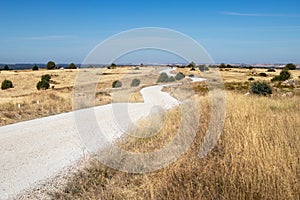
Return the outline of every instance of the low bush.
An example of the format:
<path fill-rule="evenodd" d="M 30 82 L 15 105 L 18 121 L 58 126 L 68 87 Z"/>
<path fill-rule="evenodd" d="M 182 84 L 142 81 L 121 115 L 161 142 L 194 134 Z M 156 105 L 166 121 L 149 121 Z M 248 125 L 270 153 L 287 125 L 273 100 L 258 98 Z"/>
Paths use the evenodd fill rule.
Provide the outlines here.
<path fill-rule="evenodd" d="M 37 84 L 36 86 L 38 90 L 42 90 L 40 89 L 46 90 L 50 88 L 50 85 L 51 75 L 47 74 L 43 75 L 42 75 L 41 79 Z"/>
<path fill-rule="evenodd" d="M 252 81 L 256 80 L 252 77 L 248 78 L 248 81 Z"/>
<path fill-rule="evenodd" d="M 36 86 L 38 90 L 44 89 L 45 90 L 49 89 L 50 87 L 49 81 L 48 81 L 44 79 L 43 81 L 43 79 L 39 81 Z"/>
<path fill-rule="evenodd" d="M 118 80 L 114 81 L 112 84 L 112 88 L 118 88 L 122 87 L 122 82 Z"/>
<path fill-rule="evenodd" d="M 254 94 L 266 96 L 270 94 L 272 94 L 272 90 L 270 86 L 270 85 L 265 82 L 261 82 L 257 81 L 257 82 L 252 83 L 250 87 L 250 91 Z"/>
<path fill-rule="evenodd" d="M 38 66 L 36 65 L 35 64 L 32 68 L 33 71 L 35 71 L 39 70 Z"/>
<path fill-rule="evenodd" d="M 176 74 L 175 78 L 176 80 L 180 80 L 186 77 L 184 75 L 182 72 L 180 72 Z"/>
<path fill-rule="evenodd" d="M 2 81 L 1 88 L 3 90 L 10 89 L 8 88 L 13 88 L 13 84 L 12 81 L 4 79 L 6 80 Z"/>
<path fill-rule="evenodd" d="M 41 80 L 44 80 L 48 82 L 51 80 L 51 75 L 47 74 L 43 75 L 42 74 Z"/>
<path fill-rule="evenodd" d="M 168 73 L 163 72 L 163 74 L 162 72 L 158 78 L 157 82 L 159 83 L 160 82 L 168 82 L 169 78 L 170 77 L 166 74 Z"/>
<path fill-rule="evenodd" d="M 161 73 L 157 81 L 157 83 L 172 82 L 176 81 L 176 79 L 172 76 L 169 77 L 164 71 L 163 73 Z"/>
<path fill-rule="evenodd" d="M 173 82 L 177 80 L 172 76 L 170 77 L 169 78 L 168 82 Z"/>
<path fill-rule="evenodd" d="M 135 79 L 137 78 L 133 79 L 131 83 L 131 87 L 135 87 L 139 86 L 141 81 L 139 80 L 141 79 Z"/>
<path fill-rule="evenodd" d="M 267 72 L 276 72 L 276 70 L 274 69 L 268 69 Z"/>
<path fill-rule="evenodd" d="M 263 73 L 259 73 L 259 76 L 263 77 L 267 77 L 268 75 L 266 73 L 262 72 Z"/>
<path fill-rule="evenodd" d="M 287 80 L 291 77 L 291 73 L 290 72 L 286 70 L 282 70 L 280 73 L 280 75 L 276 76 L 271 79 L 272 82 L 277 81 L 283 81 Z"/>

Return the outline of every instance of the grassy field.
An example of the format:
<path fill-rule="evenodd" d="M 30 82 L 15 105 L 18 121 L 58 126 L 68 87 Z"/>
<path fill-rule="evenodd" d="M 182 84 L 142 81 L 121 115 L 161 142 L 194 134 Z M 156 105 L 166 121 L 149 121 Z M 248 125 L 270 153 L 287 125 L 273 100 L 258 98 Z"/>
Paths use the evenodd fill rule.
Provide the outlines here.
<path fill-rule="evenodd" d="M 0 76 L 0 83 L 5 79 L 11 80 L 13 82 L 14 88 L 6 90 L 0 90 L 0 126 L 56 114 L 72 111 L 72 105 L 73 91 L 76 78 L 78 74 L 79 70 L 41 70 L 37 71 L 27 70 L 21 70 L 17 71 L 1 71 Z M 93 94 L 95 99 L 95 105 L 103 105 L 108 103 L 124 101 L 135 102 L 141 102 L 143 100 L 139 92 L 140 88 L 146 85 L 154 84 L 156 81 L 157 73 L 155 68 L 141 68 L 140 70 L 136 70 L 132 67 L 123 67 L 125 68 L 109 69 L 90 69 L 82 70 L 81 73 L 85 73 L 89 75 L 86 85 L 96 83 L 95 94 Z M 50 84 L 51 89 L 38 91 L 35 86 L 40 79 L 41 75 L 50 74 L 52 78 Z M 123 86 L 121 90 L 116 90 L 112 89 L 112 82 L 115 80 L 122 80 Z M 138 77 L 142 80 L 139 88 L 131 88 L 130 85 L 132 79 Z M 18 107 L 20 103 L 21 108 Z"/>
<path fill-rule="evenodd" d="M 200 159 L 198 154 L 209 125 L 211 106 L 208 90 L 204 83 L 191 84 L 201 112 L 198 132 L 192 145 L 177 161 L 162 169 L 151 173 L 137 174 L 125 173 L 106 167 L 93 158 L 87 160 L 85 165 L 75 174 L 70 174 L 63 185 L 59 185 L 50 191 L 45 191 L 48 197 L 54 199 L 300 199 L 300 110 L 299 79 L 300 71 L 291 71 L 293 78 L 298 81 L 297 87 L 280 87 L 275 83 L 269 82 L 272 77 L 279 74 L 280 70 L 273 72 L 266 72 L 266 69 L 223 69 L 220 73 L 223 78 L 227 102 L 225 124 L 221 137 L 217 144 L 207 156 Z M 12 80 L 15 87 L 6 91 L 0 91 L 0 112 L 1 125 L 54 114 L 72 110 L 72 104 L 71 100 L 76 70 L 52 71 L 41 71 L 37 72 L 27 71 L 17 71 L 1 72 L 0 77 L 1 82 L 4 78 Z M 134 102 L 142 101 L 138 91 L 141 87 L 156 83 L 157 73 L 151 69 L 141 69 L 138 74 L 131 68 L 114 70 L 94 71 L 95 77 L 91 78 L 91 82 L 95 82 L 99 73 L 105 73 L 97 86 L 96 95 L 98 105 L 112 102 L 112 93 L 111 84 L 113 80 L 121 79 L 124 84 L 124 88 L 118 91 L 120 95 L 116 101 L 126 101 L 131 98 Z M 128 136 L 117 142 L 121 148 L 134 152 L 152 152 L 162 147 L 174 138 L 181 117 L 178 107 L 166 112 L 167 119 L 162 129 L 154 136 L 147 139 L 139 139 Z M 252 95 L 248 96 L 243 95 L 249 91 L 250 77 L 270 83 L 274 92 L 271 97 L 264 97 Z M 41 75 L 51 72 L 54 88 L 46 91 L 37 91 L 35 85 Z M 186 87 L 164 88 L 175 97 L 184 99 L 189 96 Z M 139 88 L 131 90 L 129 86 L 131 79 L 140 75 L 143 85 Z M 140 122 L 140 127 L 144 127 L 150 124 L 155 124 L 156 117 L 151 117 Z M 187 69 L 178 69 L 187 75 L 193 74 L 205 76 L 205 74 Z M 148 128 L 141 128 L 130 131 L 137 132 L 150 132 Z M 262 72 L 267 73 L 267 77 L 258 76 Z M 283 96 L 287 92 L 292 92 L 292 96 Z M 21 110 L 17 105 L 22 104 Z"/>
<path fill-rule="evenodd" d="M 198 153 L 208 126 L 210 109 L 210 99 L 206 96 L 200 98 L 201 116 L 199 130 L 191 148 L 174 163 L 165 168 L 158 171 L 144 174 L 133 174 L 120 172 L 106 167 L 95 160 L 91 160 L 88 165 L 79 172 L 70 177 L 66 185 L 50 194 L 53 199 L 298 199 L 300 192 L 300 161 L 299 157 L 300 149 L 300 137 L 299 133 L 300 113 L 299 97 L 285 98 L 274 98 L 251 96 L 246 96 L 233 92 L 227 92 L 227 110 L 224 130 L 218 143 L 206 158 L 199 159 Z M 162 146 L 173 138 L 177 128 L 174 124 L 179 120 L 180 116 L 175 108 L 168 113 L 169 117 L 164 128 L 155 136 L 147 140 L 141 140 L 130 137 L 118 144 L 123 148 L 134 152 L 147 151 L 152 151 Z"/>

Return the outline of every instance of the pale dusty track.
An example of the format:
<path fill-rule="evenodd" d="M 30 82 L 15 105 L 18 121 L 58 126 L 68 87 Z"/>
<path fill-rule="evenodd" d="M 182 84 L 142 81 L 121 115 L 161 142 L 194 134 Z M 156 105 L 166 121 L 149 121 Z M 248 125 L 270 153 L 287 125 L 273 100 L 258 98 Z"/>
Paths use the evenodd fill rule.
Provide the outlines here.
<path fill-rule="evenodd" d="M 54 176 L 61 171 L 73 165 L 78 160 L 89 153 L 83 143 L 81 138 L 82 130 L 91 131 L 90 127 L 81 127 L 79 135 L 77 126 L 84 124 L 88 126 L 89 123 L 78 123 L 79 118 L 75 116 L 82 116 L 85 112 L 94 113 L 96 121 L 102 132 L 106 137 L 106 141 L 99 145 L 89 148 L 94 150 L 98 150 L 105 147 L 105 142 L 111 142 L 122 135 L 126 130 L 130 124 L 135 122 L 139 119 L 148 115 L 155 106 L 159 106 L 165 109 L 168 109 L 180 103 L 174 98 L 161 90 L 163 86 L 155 86 L 147 87 L 141 90 L 144 99 L 144 103 L 119 103 L 106 105 L 43 118 L 0 127 L 0 199 L 9 199 L 14 197 L 24 190 Z M 115 112 L 123 108 L 126 108 L 126 112 Z M 121 123 L 117 120 L 125 118 L 127 119 Z M 126 113 L 126 117 L 121 115 Z"/>

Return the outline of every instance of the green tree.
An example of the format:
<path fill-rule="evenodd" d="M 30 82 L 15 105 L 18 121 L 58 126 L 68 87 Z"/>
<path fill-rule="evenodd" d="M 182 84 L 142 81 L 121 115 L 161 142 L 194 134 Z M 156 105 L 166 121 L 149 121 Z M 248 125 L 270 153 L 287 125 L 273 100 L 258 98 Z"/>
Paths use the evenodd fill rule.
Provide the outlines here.
<path fill-rule="evenodd" d="M 286 70 L 296 70 L 296 65 L 292 63 L 288 63 L 285 67 Z"/>
<path fill-rule="evenodd" d="M 33 71 L 35 71 L 39 70 L 38 66 L 36 65 L 35 64 L 32 68 Z"/>
<path fill-rule="evenodd" d="M 70 63 L 68 67 L 68 69 L 77 69 L 76 65 L 74 63 Z"/>
<path fill-rule="evenodd" d="M 13 84 L 12 81 L 8 80 L 6 80 L 6 79 L 2 81 L 1 88 L 3 90 L 10 89 L 8 88 L 13 88 Z"/>
<path fill-rule="evenodd" d="M 10 70 L 10 69 L 8 65 L 5 65 L 3 69 L 4 70 Z"/>
<path fill-rule="evenodd" d="M 51 61 L 50 60 L 47 64 L 47 68 L 48 70 L 52 70 L 55 69 L 56 65 L 55 62 Z"/>

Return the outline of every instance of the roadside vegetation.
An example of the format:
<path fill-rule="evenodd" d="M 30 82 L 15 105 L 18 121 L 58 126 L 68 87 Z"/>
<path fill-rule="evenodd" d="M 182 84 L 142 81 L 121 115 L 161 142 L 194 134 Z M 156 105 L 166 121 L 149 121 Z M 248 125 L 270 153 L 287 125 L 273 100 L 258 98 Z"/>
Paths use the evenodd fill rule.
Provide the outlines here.
<path fill-rule="evenodd" d="M 299 97 L 282 99 L 256 96 L 246 96 L 233 92 L 227 92 L 227 106 L 225 127 L 218 143 L 206 157 L 199 159 L 198 153 L 209 124 L 210 102 L 208 95 L 199 98 L 201 112 L 199 131 L 192 146 L 179 160 L 163 169 L 154 172 L 143 174 L 133 174 L 121 172 L 111 169 L 92 159 L 87 166 L 75 174 L 69 177 L 66 185 L 49 194 L 54 199 L 176 199 L 297 199 L 300 191 L 299 158 L 300 148 L 299 144 L 300 140 L 298 134 L 300 119 L 300 112 Z M 180 121 L 180 111 L 173 109 L 167 113 L 167 120 L 165 126 L 156 136 L 146 139 L 128 138 L 119 145 L 125 149 L 134 152 L 150 152 L 164 145 L 173 138 L 177 128 L 176 124 Z"/>
<path fill-rule="evenodd" d="M 209 125 L 211 107 L 208 89 L 206 83 L 189 83 L 194 90 L 194 97 L 198 100 L 201 113 L 198 132 L 192 146 L 177 161 L 163 169 L 154 172 L 143 174 L 132 174 L 120 172 L 105 166 L 91 158 L 84 167 L 74 174 L 69 175 L 64 185 L 59 185 L 49 191 L 44 191 L 51 199 L 298 199 L 300 191 L 300 145 L 299 129 L 300 119 L 300 88 L 300 70 L 282 70 L 270 71 L 252 68 L 247 69 L 229 68 L 224 63 L 224 67 L 218 69 L 223 78 L 227 104 L 225 124 L 221 137 L 212 151 L 206 157 L 199 159 L 198 153 Z M 12 98 L 8 101 L 0 104 L 0 125 L 4 125 L 35 118 L 71 111 L 72 107 L 71 101 L 72 81 L 76 74 L 75 70 L 54 71 L 38 70 L 33 73 L 31 69 L 28 75 L 10 71 L 0 73 L 1 82 L 7 77 L 14 82 L 14 88 L 0 92 L 2 101 L 9 95 L 16 96 L 16 101 Z M 173 139 L 181 118 L 180 109 L 174 108 L 166 113 L 165 126 L 153 137 L 142 139 L 127 137 L 118 143 L 122 148 L 134 152 L 150 152 L 160 148 Z M 139 88 L 130 88 L 135 78 L 130 78 L 127 82 L 120 77 L 125 72 L 118 68 L 112 70 L 108 69 L 97 89 L 96 98 L 98 103 L 109 103 L 112 80 L 121 80 L 124 84 L 120 90 L 126 91 L 125 86 L 131 89 L 138 90 Z M 37 92 L 35 85 L 40 78 L 48 72 L 51 77 L 43 76 L 48 82 L 53 81 L 54 89 Z M 190 97 L 184 84 L 168 91 L 178 98 Z M 178 68 L 175 80 L 179 80 L 183 77 L 190 75 L 191 68 Z M 199 77 L 204 73 L 211 73 L 211 70 L 200 70 L 197 65 L 192 73 Z M 154 118 L 149 118 L 141 124 L 151 124 Z M 140 79 L 145 82 L 151 71 L 146 71 L 147 76 Z M 151 75 L 150 79 L 156 81 L 159 76 Z M 271 81 L 275 76 L 282 76 L 279 80 Z M 132 130 L 133 131 L 152 131 L 147 129 Z M 163 75 L 165 80 L 169 80 L 169 76 Z M 27 83 L 28 77 L 32 77 L 32 81 Z M 259 76 L 264 72 L 268 76 Z M 139 72 L 145 70 L 140 67 Z M 21 94 L 25 90 L 30 92 Z M 20 102 L 21 108 L 17 107 Z"/>

